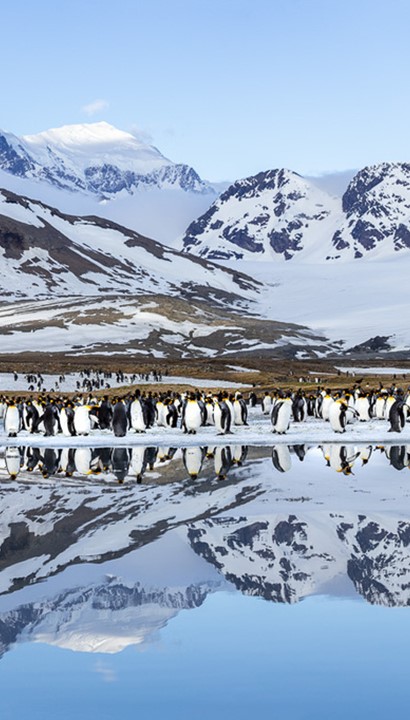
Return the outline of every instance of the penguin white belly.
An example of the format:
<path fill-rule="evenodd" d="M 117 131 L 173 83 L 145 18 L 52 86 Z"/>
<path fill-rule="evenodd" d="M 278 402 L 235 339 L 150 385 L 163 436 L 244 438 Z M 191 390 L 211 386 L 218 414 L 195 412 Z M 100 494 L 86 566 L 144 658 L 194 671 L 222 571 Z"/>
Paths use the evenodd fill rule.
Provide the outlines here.
<path fill-rule="evenodd" d="M 358 414 L 360 422 L 366 421 L 370 419 L 370 408 L 368 398 L 363 398 L 359 397 L 356 401 L 355 405 L 355 409 Z"/>
<path fill-rule="evenodd" d="M 91 426 L 88 406 L 85 405 L 75 406 L 74 417 L 74 426 L 75 430 L 78 435 L 86 435 L 90 434 Z"/>
<path fill-rule="evenodd" d="M 135 431 L 140 432 L 144 432 L 146 428 L 143 412 L 141 404 L 139 400 L 134 400 L 131 404 L 130 410 L 130 414 L 131 426 Z"/>
<path fill-rule="evenodd" d="M 329 411 L 329 420 L 331 427 L 335 432 L 342 433 L 345 431 L 346 414 L 346 409 L 344 405 L 336 401 L 330 406 Z"/>
<path fill-rule="evenodd" d="M 324 420 L 328 421 L 329 419 L 329 414 L 331 405 L 334 403 L 334 399 L 330 396 L 326 395 L 323 399 L 321 410 L 321 415 Z"/>
<path fill-rule="evenodd" d="M 391 396 L 390 396 L 386 399 L 385 406 L 384 419 L 388 420 L 389 416 L 390 410 L 396 399 L 395 397 Z"/>
<path fill-rule="evenodd" d="M 8 406 L 5 415 L 4 425 L 5 431 L 7 435 L 17 435 L 20 429 L 20 414 L 18 408 L 15 406 Z"/>
<path fill-rule="evenodd" d="M 160 400 L 156 405 L 156 422 L 157 426 L 162 427 L 167 427 L 166 417 L 167 411 L 166 406 Z"/>
<path fill-rule="evenodd" d="M 62 431 L 62 434 L 67 437 L 71 437 L 71 434 L 68 427 L 68 420 L 65 408 L 63 407 L 60 412 L 60 423 Z"/>
<path fill-rule="evenodd" d="M 377 419 L 381 420 L 385 419 L 385 410 L 386 398 L 385 398 L 380 397 L 376 399 L 375 406 L 375 415 Z"/>
<path fill-rule="evenodd" d="M 262 401 L 262 408 L 263 414 L 268 415 L 270 412 L 272 408 L 272 398 L 269 396 L 265 396 Z"/>
<path fill-rule="evenodd" d="M 288 430 L 290 423 L 292 408 L 292 402 L 288 399 L 278 403 L 274 407 L 272 413 L 274 418 L 272 423 L 273 425 L 273 429 L 276 433 L 281 434 L 285 433 Z"/>
<path fill-rule="evenodd" d="M 201 411 L 200 407 L 196 401 L 192 401 L 188 400 L 185 410 L 185 415 L 184 417 L 185 425 L 188 431 L 197 431 L 201 425 L 202 420 Z"/>
<path fill-rule="evenodd" d="M 239 401 L 235 400 L 233 404 L 234 418 L 234 424 L 240 426 L 245 424 L 244 409 Z"/>

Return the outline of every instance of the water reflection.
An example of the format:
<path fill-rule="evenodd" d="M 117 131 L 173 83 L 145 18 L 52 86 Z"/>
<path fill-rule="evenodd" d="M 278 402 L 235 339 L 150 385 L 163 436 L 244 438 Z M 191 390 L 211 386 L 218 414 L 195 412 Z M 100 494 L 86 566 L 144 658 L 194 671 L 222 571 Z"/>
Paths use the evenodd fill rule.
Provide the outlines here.
<path fill-rule="evenodd" d="M 200 606 L 209 594 L 228 589 L 276 603 L 294 604 L 310 595 L 351 595 L 385 607 L 410 606 L 410 488 L 405 471 L 410 461 L 410 446 L 332 445 L 313 446 L 276 444 L 272 447 L 234 446 L 149 447 L 3 448 L 0 459 L 0 653 L 22 639 L 40 640 L 79 650 L 115 652 L 130 644 L 145 643 L 181 610 Z"/>
<path fill-rule="evenodd" d="M 39 474 L 45 479 L 53 477 L 69 478 L 78 477 L 84 480 L 91 477 L 96 480 L 115 479 L 121 484 L 127 480 L 142 483 L 145 473 L 160 469 L 163 481 L 164 469 L 174 463 L 181 471 L 181 459 L 184 472 L 180 472 L 180 480 L 185 476 L 195 480 L 204 472 L 213 472 L 218 479 L 225 479 L 232 468 L 253 464 L 248 456 L 249 446 L 239 445 L 218 446 L 192 446 L 185 448 L 145 446 L 121 447 L 62 447 L 7 447 L 0 452 L 0 478 L 8 477 L 13 479 L 26 477 L 27 473 Z M 280 473 L 288 473 L 296 462 L 304 462 L 308 454 L 320 450 L 326 467 L 338 473 L 350 475 L 355 467 L 366 465 L 378 456 L 397 471 L 410 469 L 410 445 L 377 446 L 367 445 L 342 445 L 334 443 L 315 447 L 301 444 L 292 446 L 281 444 L 273 445 L 270 451 L 273 468 Z M 170 475 L 174 480 L 174 474 L 170 470 Z"/>

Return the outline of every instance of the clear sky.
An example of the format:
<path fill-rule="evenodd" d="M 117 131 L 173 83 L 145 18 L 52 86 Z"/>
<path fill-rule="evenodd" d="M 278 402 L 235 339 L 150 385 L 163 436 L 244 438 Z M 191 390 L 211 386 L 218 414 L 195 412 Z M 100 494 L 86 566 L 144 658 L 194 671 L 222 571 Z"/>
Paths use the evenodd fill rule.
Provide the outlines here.
<path fill-rule="evenodd" d="M 355 168 L 381 161 L 409 161 L 410 0 L 35 0 L 15 0 L 1 3 L 1 128 L 22 136 L 66 124 L 104 120 L 124 130 L 139 131 L 173 161 L 190 163 L 202 177 L 212 180 L 233 180 L 268 168 L 287 167 L 306 175 Z"/>

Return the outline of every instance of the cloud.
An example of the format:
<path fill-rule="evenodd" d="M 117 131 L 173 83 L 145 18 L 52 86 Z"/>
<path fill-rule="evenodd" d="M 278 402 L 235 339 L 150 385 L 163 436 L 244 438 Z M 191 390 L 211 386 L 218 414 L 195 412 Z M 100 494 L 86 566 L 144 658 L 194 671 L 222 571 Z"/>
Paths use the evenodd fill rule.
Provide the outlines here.
<path fill-rule="evenodd" d="M 151 145 L 153 141 L 153 137 L 149 132 L 142 129 L 137 126 L 138 125 L 133 124 L 129 129 L 129 131 L 136 139 L 142 143 Z"/>
<path fill-rule="evenodd" d="M 108 108 L 109 104 L 107 100 L 101 99 L 97 99 L 85 105 L 81 108 L 83 112 L 89 116 L 92 116 Z"/>
<path fill-rule="evenodd" d="M 98 661 L 95 666 L 95 671 L 102 676 L 103 680 L 107 683 L 111 683 L 117 681 L 117 676 L 114 670 L 101 661 Z"/>

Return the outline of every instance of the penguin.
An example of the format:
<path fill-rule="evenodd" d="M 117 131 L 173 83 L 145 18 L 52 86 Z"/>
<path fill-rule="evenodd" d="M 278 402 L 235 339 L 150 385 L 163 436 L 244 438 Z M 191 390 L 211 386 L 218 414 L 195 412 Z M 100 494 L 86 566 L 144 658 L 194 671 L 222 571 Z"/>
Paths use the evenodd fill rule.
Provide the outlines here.
<path fill-rule="evenodd" d="M 113 416 L 112 423 L 114 435 L 117 437 L 122 437 L 126 436 L 127 432 L 128 423 L 127 412 L 126 406 L 122 400 L 118 400 L 113 407 Z"/>
<path fill-rule="evenodd" d="M 230 410 L 227 404 L 224 400 L 221 393 L 214 400 L 214 421 L 217 432 L 218 435 L 231 434 L 231 423 L 232 419 Z"/>
<path fill-rule="evenodd" d="M 145 433 L 147 426 L 147 419 L 145 406 L 142 401 L 139 393 L 136 393 L 134 397 L 129 406 L 129 424 L 132 429 L 137 433 Z"/>
<path fill-rule="evenodd" d="M 196 398 L 194 393 L 191 392 L 183 404 L 182 413 L 182 427 L 184 433 L 195 434 L 201 425 L 202 423 L 203 415 L 202 410 Z"/>
<path fill-rule="evenodd" d="M 157 426 L 162 427 L 167 427 L 166 417 L 167 413 L 167 408 L 164 398 L 160 397 L 157 402 L 155 407 L 156 413 L 156 422 Z"/>
<path fill-rule="evenodd" d="M 205 454 L 204 448 L 197 446 L 191 446 L 193 447 L 183 448 L 182 451 L 182 457 L 184 466 L 187 472 L 191 479 L 197 479 L 200 473 L 202 466 Z"/>
<path fill-rule="evenodd" d="M 357 450 L 358 450 L 359 454 L 358 458 L 360 458 L 362 462 L 362 466 L 366 465 L 368 462 L 372 454 L 373 449 L 371 445 L 366 445 L 368 446 L 358 446 Z"/>
<path fill-rule="evenodd" d="M 288 446 L 284 444 L 277 444 L 272 447 L 272 463 L 276 470 L 282 473 L 287 472 L 291 469 L 291 458 Z"/>
<path fill-rule="evenodd" d="M 91 424 L 89 412 L 91 408 L 87 405 L 76 405 L 74 409 L 74 428 L 77 435 L 82 435 L 86 436 L 90 434 L 91 428 Z"/>
<path fill-rule="evenodd" d="M 235 395 L 235 398 L 233 402 L 233 412 L 234 424 L 238 426 L 248 426 L 247 419 L 247 406 L 243 397 L 241 393 L 237 392 Z"/>
<path fill-rule="evenodd" d="M 36 424 L 40 415 L 36 406 L 30 398 L 24 405 L 23 412 L 23 423 L 24 429 L 31 433 L 33 432 L 33 428 Z"/>
<path fill-rule="evenodd" d="M 165 403 L 165 409 L 166 407 L 165 416 L 165 421 L 166 427 L 175 428 L 177 427 L 178 419 L 178 413 L 177 409 L 170 398 L 168 398 Z"/>
<path fill-rule="evenodd" d="M 323 399 L 321 407 L 321 416 L 325 421 L 329 421 L 329 416 L 330 408 L 334 401 L 334 399 L 331 394 L 329 389 L 324 396 Z"/>
<path fill-rule="evenodd" d="M 73 403 L 71 401 L 67 401 L 60 411 L 60 423 L 62 434 L 67 437 L 75 436 L 77 434 L 75 429 L 74 422 L 74 416 L 75 416 Z"/>
<path fill-rule="evenodd" d="M 113 413 L 111 404 L 107 395 L 105 395 L 97 411 L 100 429 L 101 430 L 111 430 L 112 424 L 112 419 Z"/>
<path fill-rule="evenodd" d="M 365 393 L 361 392 L 356 400 L 355 405 L 355 409 L 358 414 L 359 421 L 363 422 L 367 421 L 371 419 L 371 410 L 370 406 L 369 397 Z"/>
<path fill-rule="evenodd" d="M 391 394 L 386 397 L 384 409 L 384 418 L 385 420 L 389 420 L 389 416 L 390 410 L 392 406 L 396 401 L 396 396 Z"/>
<path fill-rule="evenodd" d="M 271 416 L 272 432 L 280 434 L 286 433 L 289 428 L 292 410 L 292 401 L 289 396 L 282 399 L 279 399 L 272 408 Z"/>
<path fill-rule="evenodd" d="M 292 408 L 293 418 L 295 422 L 301 422 L 306 419 L 307 411 L 307 404 L 305 399 L 300 389 L 296 394 L 293 400 L 292 404 Z"/>
<path fill-rule="evenodd" d="M 404 406 L 405 404 L 403 398 L 398 397 L 392 405 L 390 406 L 388 419 L 390 423 L 390 427 L 388 432 L 401 432 L 404 427 L 406 422 L 406 418 L 404 412 Z"/>
<path fill-rule="evenodd" d="M 339 398 L 333 402 L 329 409 L 329 420 L 331 427 L 335 432 L 340 433 L 344 433 L 346 428 L 346 422 L 347 404 L 346 400 L 342 398 Z"/>
<path fill-rule="evenodd" d="M 8 437 L 17 437 L 17 434 L 21 431 L 22 422 L 21 415 L 19 409 L 14 400 L 7 401 L 7 405 L 4 418 L 4 428 L 6 433 Z"/>
<path fill-rule="evenodd" d="M 262 400 L 262 411 L 264 415 L 269 415 L 271 411 L 272 407 L 272 398 L 268 391 L 266 391 Z"/>
<path fill-rule="evenodd" d="M 206 426 L 210 426 L 214 425 L 214 404 L 212 399 L 213 398 L 208 396 L 205 400 L 205 421 L 204 425 Z"/>

